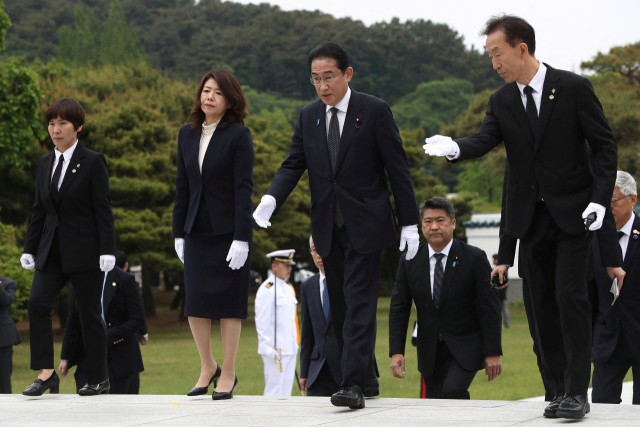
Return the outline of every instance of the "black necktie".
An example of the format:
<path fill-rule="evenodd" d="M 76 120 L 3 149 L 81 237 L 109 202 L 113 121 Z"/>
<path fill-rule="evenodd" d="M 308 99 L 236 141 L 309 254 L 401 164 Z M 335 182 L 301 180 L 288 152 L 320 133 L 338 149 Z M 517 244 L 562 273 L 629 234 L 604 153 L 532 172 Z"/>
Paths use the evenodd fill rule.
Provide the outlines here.
<path fill-rule="evenodd" d="M 436 259 L 436 262 L 434 274 L 434 280 L 433 299 L 437 309 L 439 306 L 442 287 L 444 268 L 443 270 L 442 259 L 445 254 L 437 253 L 433 255 Z"/>
<path fill-rule="evenodd" d="M 624 235 L 625 237 L 625 233 L 622 231 L 617 231 L 618 240 L 620 240 Z"/>
<path fill-rule="evenodd" d="M 328 294 L 328 290 L 326 282 L 326 277 L 324 280 L 324 286 L 322 296 L 323 314 L 324 312 L 325 321 L 329 320 L 328 319 L 329 314 L 330 310 L 330 303 Z"/>
<path fill-rule="evenodd" d="M 330 110 L 332 114 L 329 125 L 328 140 L 328 147 L 332 171 L 335 175 L 340 139 L 340 132 L 339 123 L 337 115 L 338 111 L 337 107 L 332 107 Z M 340 228 L 344 223 L 343 215 L 336 199 L 334 215 L 334 223 Z"/>
<path fill-rule="evenodd" d="M 57 204 L 59 197 L 59 192 L 58 185 L 60 178 L 64 161 L 64 156 L 60 155 L 58 159 L 58 163 L 51 181 L 50 190 L 53 199 Z"/>
<path fill-rule="evenodd" d="M 531 127 L 534 135 L 535 136 L 537 132 L 538 122 L 538 114 L 535 102 L 532 96 L 533 88 L 529 86 L 524 87 L 524 92 L 527 98 L 526 107 L 526 113 Z"/>

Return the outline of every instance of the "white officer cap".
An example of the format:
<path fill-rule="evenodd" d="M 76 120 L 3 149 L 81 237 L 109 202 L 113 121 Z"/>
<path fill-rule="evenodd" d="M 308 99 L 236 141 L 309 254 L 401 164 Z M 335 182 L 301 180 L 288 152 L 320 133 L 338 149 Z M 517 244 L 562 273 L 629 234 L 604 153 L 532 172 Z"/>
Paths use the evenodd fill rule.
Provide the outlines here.
<path fill-rule="evenodd" d="M 272 252 L 266 255 L 267 258 L 271 258 L 273 262 L 274 261 L 282 262 L 282 263 L 290 265 L 295 265 L 293 258 L 295 253 L 295 249 L 288 249 L 286 250 L 280 250 Z"/>

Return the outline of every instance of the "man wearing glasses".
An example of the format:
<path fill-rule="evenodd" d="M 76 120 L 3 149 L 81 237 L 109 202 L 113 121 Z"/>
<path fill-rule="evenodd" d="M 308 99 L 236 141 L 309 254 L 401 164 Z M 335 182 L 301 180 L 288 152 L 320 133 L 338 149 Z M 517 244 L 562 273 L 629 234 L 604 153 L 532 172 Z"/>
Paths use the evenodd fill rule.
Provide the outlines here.
<path fill-rule="evenodd" d="M 353 409 L 364 408 L 364 393 L 375 342 L 377 300 L 379 285 L 379 272 L 382 249 L 397 240 L 395 219 L 389 198 L 391 194 L 387 184 L 388 175 L 395 201 L 398 222 L 401 227 L 400 251 L 408 245 L 407 262 L 415 256 L 419 244 L 417 208 L 408 163 L 398 130 L 388 105 L 375 97 L 357 92 L 348 86 L 353 74 L 347 53 L 335 43 L 325 43 L 312 50 L 308 59 L 312 82 L 320 99 L 304 107 L 300 112 L 290 148 L 267 193 L 254 213 L 256 223 L 265 228 L 270 225 L 269 218 L 280 209 L 307 169 L 311 192 L 311 231 L 317 252 L 324 260 L 332 319 L 342 358 L 343 383 L 330 400 L 336 406 L 347 406 Z"/>

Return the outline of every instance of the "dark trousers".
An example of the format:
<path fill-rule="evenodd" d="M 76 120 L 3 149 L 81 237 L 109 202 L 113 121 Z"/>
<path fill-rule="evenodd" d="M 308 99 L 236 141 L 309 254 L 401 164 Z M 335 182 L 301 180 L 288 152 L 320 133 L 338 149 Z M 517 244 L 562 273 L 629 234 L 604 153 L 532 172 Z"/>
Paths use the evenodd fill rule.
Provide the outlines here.
<path fill-rule="evenodd" d="M 640 355 L 634 355 L 629 349 L 626 338 L 621 328 L 620 330 L 616 347 L 610 357 L 606 362 L 594 362 L 592 403 L 603 403 L 620 404 L 623 381 L 630 367 L 633 373 L 633 405 L 640 404 L 640 375 L 636 379 L 636 374 L 640 374 Z"/>
<path fill-rule="evenodd" d="M 31 349 L 31 369 L 35 370 L 48 369 L 54 369 L 54 353 L 51 311 L 54 305 L 55 299 L 67 283 L 71 281 L 76 294 L 85 350 L 88 362 L 88 376 L 89 384 L 95 384 L 103 382 L 107 377 L 107 353 L 106 330 L 102 316 L 102 301 L 104 277 L 104 273 L 97 269 L 75 272 L 62 272 L 61 266 L 58 233 L 56 232 L 46 261 L 42 270 L 36 270 L 34 276 L 28 303 L 28 313 L 30 329 Z"/>
<path fill-rule="evenodd" d="M 374 362 L 372 357 L 375 347 L 376 317 L 381 251 L 364 254 L 356 252 L 351 243 L 349 235 L 345 226 L 338 228 L 334 224 L 331 249 L 328 256 L 323 257 L 331 306 L 331 313 L 337 340 L 342 356 L 343 386 L 357 385 L 364 391 L 366 382 L 373 370 L 370 365 Z"/>
<path fill-rule="evenodd" d="M 329 367 L 327 363 L 325 362 L 317 376 L 312 385 L 307 387 L 307 396 L 330 396 L 337 392 L 339 388 L 339 386 L 334 379 Z"/>
<path fill-rule="evenodd" d="M 131 378 L 129 388 L 127 394 L 139 394 L 140 384 L 140 375 L 139 373 L 136 373 L 132 374 L 130 378 Z"/>
<path fill-rule="evenodd" d="M 0 347 L 0 394 L 11 394 L 12 392 L 11 384 L 12 364 L 13 346 L 7 346 L 3 347 Z"/>
<path fill-rule="evenodd" d="M 109 368 L 109 379 L 110 387 L 109 394 L 129 394 L 130 383 L 132 376 L 115 377 Z M 86 358 L 81 359 L 76 368 L 74 375 L 77 391 L 86 384 L 92 384 L 94 383 L 88 383 Z"/>
<path fill-rule="evenodd" d="M 433 375 L 427 378 L 423 378 L 427 399 L 471 399 L 468 390 L 477 372 L 465 370 L 456 360 L 444 341 L 438 341 L 436 352 L 436 357 Z"/>
<path fill-rule="evenodd" d="M 528 283 L 531 313 L 527 312 L 529 322 L 534 323 L 538 349 L 542 363 L 548 373 L 545 379 L 557 396 L 566 393 L 576 395 L 586 395 L 590 380 L 591 338 L 591 312 L 586 283 L 587 258 L 590 252 L 592 233 L 587 233 L 577 236 L 567 234 L 558 227 L 548 211 L 545 202 L 537 203 L 533 220 L 529 232 L 521 241 L 522 260 Z"/>

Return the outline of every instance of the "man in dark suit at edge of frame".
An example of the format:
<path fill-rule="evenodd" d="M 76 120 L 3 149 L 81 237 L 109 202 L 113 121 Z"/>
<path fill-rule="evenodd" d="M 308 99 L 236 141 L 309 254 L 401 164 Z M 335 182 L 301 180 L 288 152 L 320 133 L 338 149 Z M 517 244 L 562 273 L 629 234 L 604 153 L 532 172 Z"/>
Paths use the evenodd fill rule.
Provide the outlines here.
<path fill-rule="evenodd" d="M 363 391 L 365 387 L 375 341 L 377 300 L 379 287 L 379 272 L 382 249 L 397 240 L 397 229 L 389 197 L 388 178 L 392 188 L 401 232 L 400 251 L 408 245 L 407 261 L 414 257 L 419 243 L 417 209 L 408 163 L 400 135 L 388 105 L 380 99 L 353 90 L 348 86 L 353 74 L 346 51 L 335 43 L 324 43 L 309 52 L 310 79 L 320 98 L 301 109 L 294 131 L 290 148 L 268 191 L 254 213 L 255 222 L 262 227 L 267 227 L 272 214 L 281 208 L 305 171 L 309 173 L 311 231 L 318 253 L 323 258 L 327 279 L 332 317 L 342 357 L 343 381 L 339 390 L 330 398 L 333 405 L 359 409 L 365 406 Z"/>

